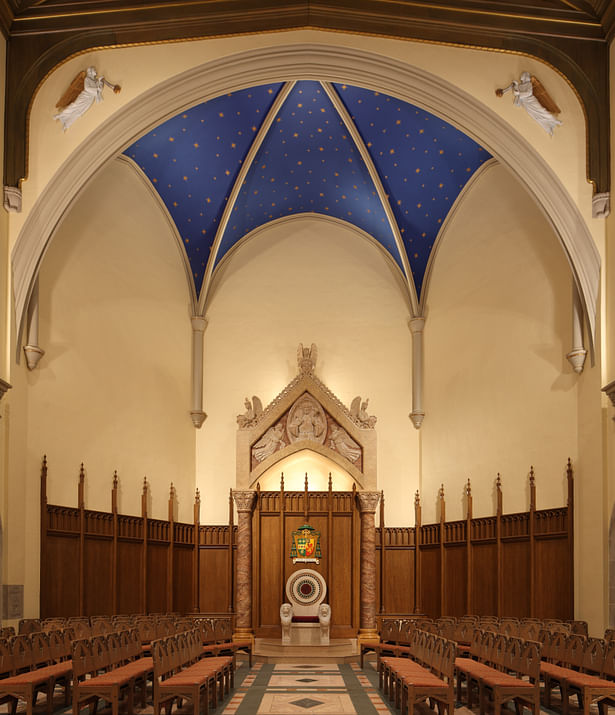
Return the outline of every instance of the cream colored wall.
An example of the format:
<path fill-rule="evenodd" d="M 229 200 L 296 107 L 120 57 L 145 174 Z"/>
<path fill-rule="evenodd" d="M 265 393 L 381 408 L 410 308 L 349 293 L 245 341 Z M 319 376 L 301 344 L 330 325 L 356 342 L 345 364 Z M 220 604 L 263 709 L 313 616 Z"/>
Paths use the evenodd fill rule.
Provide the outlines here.
<path fill-rule="evenodd" d="M 324 219 L 300 217 L 270 225 L 242 246 L 227 261 L 207 312 L 208 326 L 205 335 L 204 409 L 209 416 L 197 437 L 197 485 L 207 497 L 202 508 L 203 522 L 225 523 L 228 488 L 234 483 L 236 415 L 243 412 L 243 398 L 257 394 L 266 406 L 297 373 L 296 354 L 298 343 L 318 345 L 317 376 L 348 406 L 356 395 L 370 398 L 370 412 L 378 417 L 378 485 L 387 493 L 404 495 L 402 500 L 391 500 L 390 517 L 395 524 L 412 521 L 411 498 L 416 482 L 417 437 L 407 416 L 410 409 L 411 337 L 406 323 L 409 315 L 404 295 L 392 275 L 390 264 L 378 248 L 350 227 Z"/>
<path fill-rule="evenodd" d="M 538 509 L 566 504 L 565 466 L 567 458 L 577 459 L 577 377 L 565 357 L 571 346 L 571 278 L 567 261 L 547 221 L 523 189 L 503 166 L 487 168 L 459 204 L 455 218 L 441 239 L 427 296 L 425 335 L 425 419 L 421 432 L 423 460 L 422 484 L 424 497 L 423 520 L 434 520 L 438 486 L 444 482 L 448 519 L 464 516 L 463 488 L 468 478 L 472 479 L 474 515 L 495 514 L 494 483 L 498 471 L 502 475 L 505 512 L 525 511 L 529 505 L 528 474 L 531 464 L 536 469 Z"/>
<path fill-rule="evenodd" d="M 191 521 L 194 490 L 194 430 L 190 418 L 191 334 L 188 291 L 179 249 L 152 194 L 132 168 L 117 160 L 86 188 L 64 222 L 43 263 L 40 280 L 40 343 L 46 352 L 37 370 L 27 374 L 28 430 L 27 477 L 36 481 L 42 454 L 47 453 L 49 464 L 48 502 L 76 505 L 79 462 L 86 465 L 86 507 L 109 510 L 113 471 L 117 469 L 120 481 L 119 509 L 122 513 L 139 514 L 141 510 L 141 488 L 145 474 L 151 485 L 151 515 L 166 519 L 170 481 L 176 485 L 179 501 L 179 518 Z"/>

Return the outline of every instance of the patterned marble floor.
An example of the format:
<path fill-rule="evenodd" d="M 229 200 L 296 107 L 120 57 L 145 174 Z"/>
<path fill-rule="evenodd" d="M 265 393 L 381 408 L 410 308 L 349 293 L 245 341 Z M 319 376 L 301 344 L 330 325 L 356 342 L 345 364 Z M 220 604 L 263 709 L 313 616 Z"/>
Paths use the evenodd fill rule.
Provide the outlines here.
<path fill-rule="evenodd" d="M 293 715 L 297 713 L 304 715 L 372 715 L 398 712 L 382 699 L 378 689 L 378 679 L 375 667 L 375 658 L 368 658 L 362 671 L 356 663 L 334 665 L 268 664 L 257 663 L 250 669 L 245 660 L 238 661 L 235 688 L 214 711 L 210 711 L 211 715 Z M 71 708 L 64 707 L 62 693 L 58 691 L 54 700 L 54 715 L 71 715 Z M 542 715 L 561 715 L 562 710 L 555 694 L 552 711 L 541 707 Z M 454 715 L 478 715 L 478 708 L 470 710 L 458 702 Z M 34 715 L 46 715 L 45 697 L 41 696 L 34 710 Z M 434 711 L 420 703 L 415 709 L 415 715 L 434 715 Z M 143 709 L 135 706 L 135 715 L 152 715 L 154 709 L 149 705 Z M 193 715 L 190 705 L 186 705 L 180 710 L 173 709 L 173 715 Z M 111 710 L 99 703 L 98 715 L 110 715 Z M 582 711 L 571 702 L 570 715 L 582 715 Z M 20 703 L 17 710 L 18 715 L 25 713 L 25 705 Z M 9 712 L 7 705 L 1 705 L 0 714 Z M 590 715 L 598 715 L 598 707 L 592 706 Z M 609 708 L 609 715 L 615 715 L 615 708 Z"/>
<path fill-rule="evenodd" d="M 282 664 L 256 664 L 236 689 L 235 693 L 223 710 L 223 715 L 292 715 L 296 714 L 341 715 L 369 715 L 392 712 L 380 696 L 373 678 L 375 672 L 373 667 L 371 680 L 356 664 L 320 665 Z"/>

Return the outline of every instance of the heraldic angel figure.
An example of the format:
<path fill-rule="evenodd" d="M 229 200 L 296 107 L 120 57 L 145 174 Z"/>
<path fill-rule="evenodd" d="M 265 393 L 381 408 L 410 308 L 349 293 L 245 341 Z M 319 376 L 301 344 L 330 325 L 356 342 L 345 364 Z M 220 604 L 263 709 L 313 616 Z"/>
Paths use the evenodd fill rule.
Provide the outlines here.
<path fill-rule="evenodd" d="M 118 85 L 113 85 L 102 76 L 98 76 L 95 67 L 91 66 L 77 75 L 55 106 L 61 111 L 53 116 L 55 120 L 61 121 L 64 132 L 95 103 L 103 100 L 102 93 L 105 85 L 113 89 L 114 93 L 119 93 L 122 88 Z"/>
<path fill-rule="evenodd" d="M 552 136 L 554 127 L 563 124 L 554 115 L 559 114 L 560 110 L 539 80 L 528 72 L 523 72 L 519 81 L 515 80 L 507 87 L 502 89 L 496 89 L 496 94 L 499 98 L 511 89 L 513 93 L 513 103 L 518 106 L 522 106 L 531 117 Z"/>

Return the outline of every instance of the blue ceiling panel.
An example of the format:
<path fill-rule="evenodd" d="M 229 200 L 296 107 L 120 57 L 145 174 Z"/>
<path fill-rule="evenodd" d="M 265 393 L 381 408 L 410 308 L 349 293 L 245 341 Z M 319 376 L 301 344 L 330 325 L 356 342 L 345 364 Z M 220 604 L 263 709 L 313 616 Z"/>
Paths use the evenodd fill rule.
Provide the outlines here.
<path fill-rule="evenodd" d="M 441 119 L 417 107 L 384 94 L 342 84 L 336 84 L 335 88 L 357 128 L 376 166 L 396 219 L 410 263 L 418 296 L 421 290 L 429 257 L 440 228 L 457 197 L 472 175 L 491 155 L 469 137 Z"/>
<path fill-rule="evenodd" d="M 157 190 L 173 219 L 184 244 L 192 271 L 195 288 L 198 296 L 218 224 L 241 165 L 282 84 L 278 83 L 254 87 L 218 97 L 184 112 L 165 122 L 130 146 L 124 153 L 138 164 Z"/>
<path fill-rule="evenodd" d="M 402 264 L 392 231 L 368 171 L 348 131 L 320 83 L 313 81 L 300 81 L 295 85 L 277 115 L 250 168 L 231 213 L 216 259 L 220 260 L 237 241 L 257 227 L 280 217 L 307 212 L 313 212 L 337 218 L 353 224 L 378 240 L 402 267 Z"/>

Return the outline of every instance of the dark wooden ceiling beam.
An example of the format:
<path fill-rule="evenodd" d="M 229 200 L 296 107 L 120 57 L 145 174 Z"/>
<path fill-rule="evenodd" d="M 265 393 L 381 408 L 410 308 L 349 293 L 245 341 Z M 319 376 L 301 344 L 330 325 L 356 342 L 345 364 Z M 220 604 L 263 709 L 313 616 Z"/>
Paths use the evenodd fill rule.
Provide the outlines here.
<path fill-rule="evenodd" d="M 7 61 L 7 114 L 5 126 L 5 185 L 17 186 L 27 174 L 27 114 L 38 84 L 53 68 L 72 55 L 97 47 L 112 47 L 130 43 L 153 42 L 302 28 L 312 28 L 451 44 L 526 54 L 551 64 L 568 79 L 583 102 L 588 124 L 588 177 L 598 192 L 609 191 L 609 128 L 608 43 L 605 35 L 615 26 L 614 3 L 601 0 L 543 0 L 539 3 L 489 0 L 455 0 L 447 3 L 434 0 L 166 0 L 124 2 L 120 0 L 55 0 L 25 2 L 10 21 Z M 16 0 L 0 0 L 0 24 L 5 10 L 10 19 Z"/>

